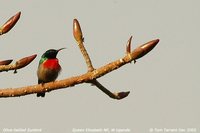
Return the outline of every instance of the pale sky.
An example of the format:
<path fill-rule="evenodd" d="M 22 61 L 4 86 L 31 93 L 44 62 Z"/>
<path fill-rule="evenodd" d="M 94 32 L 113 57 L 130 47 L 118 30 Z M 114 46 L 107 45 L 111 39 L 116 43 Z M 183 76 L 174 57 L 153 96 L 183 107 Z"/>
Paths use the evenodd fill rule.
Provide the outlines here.
<path fill-rule="evenodd" d="M 130 95 L 126 98 L 122 100 L 117 100 L 111 99 L 95 87 L 88 84 L 83 84 L 68 88 L 47 93 L 45 98 L 37 98 L 36 94 L 13 98 L 1 98 L 0 103 L 1 109 L 0 132 L 3 132 L 7 128 L 11 129 L 18 128 L 24 128 L 41 129 L 43 133 L 69 133 L 73 132 L 73 128 L 78 129 L 95 128 L 102 129 L 106 128 L 113 129 L 130 129 L 132 133 L 149 133 L 152 127 L 152 132 L 157 133 L 156 129 L 175 129 L 182 128 L 186 131 L 190 128 L 196 129 L 195 133 L 200 132 L 200 109 L 199 105 L 200 97 L 199 74 L 200 63 L 198 59 L 200 46 L 199 44 L 200 4 L 199 0 L 188 1 L 178 0 L 174 1 L 170 0 L 166 1 L 152 0 L 147 1 L 141 0 L 127 0 L 123 1 L 117 0 L 100 0 L 102 1 L 88 0 L 83 1 L 73 0 L 68 1 L 62 0 L 58 1 L 40 0 L 29 0 L 11 1 L 1 0 L 0 9 L 0 26 L 20 10 L 21 12 L 21 18 L 12 30 L 8 33 L 0 37 L 1 46 L 1 55 L 0 60 L 11 59 L 16 60 L 34 54 L 38 54 L 37 58 L 26 68 L 19 70 L 17 74 L 13 74 L 13 71 L 6 72 L 2 72 L 0 80 L 1 88 L 19 87 L 37 84 L 37 78 L 36 73 L 40 57 L 47 49 L 66 47 L 67 49 L 57 54 L 63 69 L 58 80 L 85 73 L 87 68 L 84 60 L 73 37 L 72 30 L 72 23 L 74 18 L 79 19 L 85 39 L 85 44 L 94 66 L 97 68 L 110 62 L 125 56 L 125 45 L 130 36 L 133 35 L 132 48 L 136 47 L 151 40 L 159 38 L 160 42 L 149 54 L 138 60 L 136 64 L 128 64 L 121 68 L 104 76 L 98 80 L 106 87 L 113 92 L 122 91 L 131 91 Z"/>

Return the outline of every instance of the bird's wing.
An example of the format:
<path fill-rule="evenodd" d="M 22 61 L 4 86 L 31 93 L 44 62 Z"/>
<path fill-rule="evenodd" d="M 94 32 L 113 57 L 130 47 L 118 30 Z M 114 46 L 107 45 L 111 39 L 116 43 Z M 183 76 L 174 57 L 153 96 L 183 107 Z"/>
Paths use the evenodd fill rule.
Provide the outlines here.
<path fill-rule="evenodd" d="M 40 59 L 39 64 L 40 65 L 41 64 L 46 60 L 48 59 L 44 57 Z"/>

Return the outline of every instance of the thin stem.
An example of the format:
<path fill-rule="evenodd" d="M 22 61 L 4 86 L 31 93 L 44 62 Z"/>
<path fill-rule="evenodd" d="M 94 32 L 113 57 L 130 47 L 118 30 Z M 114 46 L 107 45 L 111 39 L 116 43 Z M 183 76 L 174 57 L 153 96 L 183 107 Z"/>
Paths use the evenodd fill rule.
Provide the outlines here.
<path fill-rule="evenodd" d="M 88 72 L 90 72 L 94 70 L 94 68 L 92 64 L 91 60 L 87 52 L 87 51 L 84 46 L 83 42 L 79 42 L 81 43 L 78 43 L 78 45 L 82 54 L 84 58 L 88 68 Z"/>
<path fill-rule="evenodd" d="M 91 83 L 94 85 L 106 94 L 111 98 L 120 100 L 121 99 L 122 99 L 128 96 L 130 92 L 129 91 L 127 92 L 121 92 L 113 93 L 107 89 L 99 82 L 95 79 L 95 81 L 94 79 Z"/>

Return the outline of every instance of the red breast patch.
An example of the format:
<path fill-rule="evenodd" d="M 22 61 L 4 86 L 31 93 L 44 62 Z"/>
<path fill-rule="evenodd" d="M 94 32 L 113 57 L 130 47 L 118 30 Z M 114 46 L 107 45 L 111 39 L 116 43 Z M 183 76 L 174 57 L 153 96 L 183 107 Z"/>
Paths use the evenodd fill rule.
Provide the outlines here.
<path fill-rule="evenodd" d="M 57 58 L 55 59 L 48 59 L 44 62 L 43 66 L 44 64 L 44 67 L 51 69 L 58 69 L 58 70 L 62 68 L 60 67 L 58 59 Z"/>

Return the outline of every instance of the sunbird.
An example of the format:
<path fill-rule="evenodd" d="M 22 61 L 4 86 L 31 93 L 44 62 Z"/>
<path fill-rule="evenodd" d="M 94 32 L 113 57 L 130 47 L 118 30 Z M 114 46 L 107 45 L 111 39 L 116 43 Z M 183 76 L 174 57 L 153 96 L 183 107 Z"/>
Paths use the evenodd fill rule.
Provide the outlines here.
<path fill-rule="evenodd" d="M 49 82 L 54 81 L 56 80 L 62 68 L 61 67 L 59 63 L 59 61 L 56 57 L 59 51 L 60 51 L 66 48 L 61 48 L 57 50 L 53 49 L 50 49 L 45 52 L 41 57 L 40 61 L 39 62 L 38 71 L 37 69 L 38 84 L 41 84 Z M 43 92 L 39 93 L 37 93 L 37 97 L 45 97 L 45 93 Z"/>

